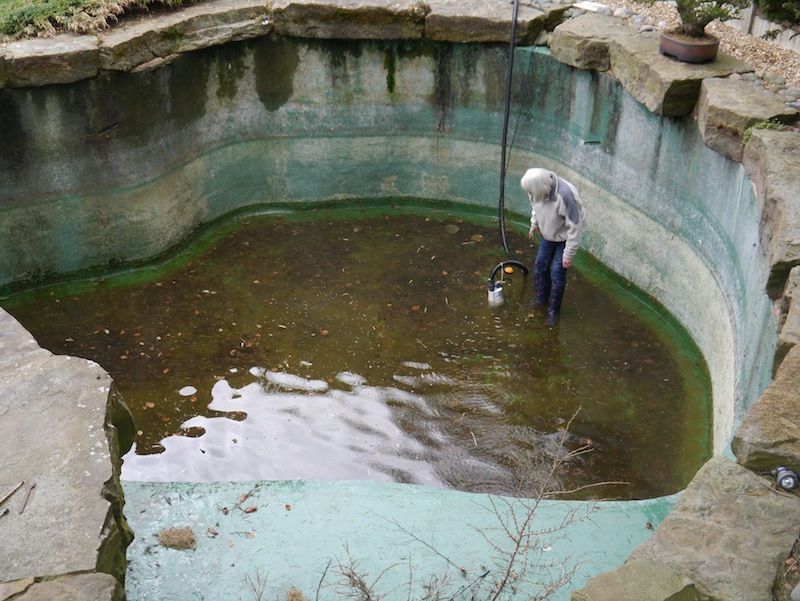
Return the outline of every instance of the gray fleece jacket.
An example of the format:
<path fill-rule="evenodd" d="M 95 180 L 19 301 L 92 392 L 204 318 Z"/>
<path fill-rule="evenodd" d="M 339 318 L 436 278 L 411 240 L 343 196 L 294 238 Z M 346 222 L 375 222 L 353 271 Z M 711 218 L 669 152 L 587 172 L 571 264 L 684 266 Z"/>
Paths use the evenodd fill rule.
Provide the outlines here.
<path fill-rule="evenodd" d="M 548 196 L 541 200 L 533 199 L 529 193 L 531 204 L 531 228 L 537 228 L 545 239 L 552 242 L 559 242 L 566 241 L 564 257 L 573 259 L 580 245 L 584 226 L 584 213 L 577 189 L 569 182 L 553 174 L 556 184 Z"/>

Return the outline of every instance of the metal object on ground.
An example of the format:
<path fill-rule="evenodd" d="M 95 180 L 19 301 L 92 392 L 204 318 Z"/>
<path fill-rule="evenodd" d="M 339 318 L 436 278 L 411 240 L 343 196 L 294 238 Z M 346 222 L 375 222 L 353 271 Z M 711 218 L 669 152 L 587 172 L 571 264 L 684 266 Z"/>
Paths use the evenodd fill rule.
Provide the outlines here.
<path fill-rule="evenodd" d="M 782 466 L 777 468 L 776 469 L 776 484 L 784 490 L 789 491 L 793 490 L 797 487 L 799 482 L 798 475 L 793 471 Z"/>

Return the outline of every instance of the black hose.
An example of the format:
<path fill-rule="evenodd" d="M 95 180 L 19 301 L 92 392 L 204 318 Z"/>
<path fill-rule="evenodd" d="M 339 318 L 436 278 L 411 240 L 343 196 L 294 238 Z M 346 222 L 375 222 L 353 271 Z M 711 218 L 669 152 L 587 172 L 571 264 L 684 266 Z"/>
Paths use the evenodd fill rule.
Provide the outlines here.
<path fill-rule="evenodd" d="M 501 148 L 500 186 L 498 210 L 499 216 L 499 228 L 503 247 L 509 259 L 498 264 L 492 272 L 488 282 L 493 282 L 498 271 L 508 266 L 518 267 L 526 276 L 529 272 L 528 268 L 522 263 L 513 259 L 513 255 L 510 250 L 507 241 L 505 223 L 505 185 L 507 162 L 507 144 L 513 73 L 516 36 L 516 28 L 519 5 L 519 0 L 514 0 L 509 49 L 509 62 L 507 74 L 505 94 L 505 106 Z"/>

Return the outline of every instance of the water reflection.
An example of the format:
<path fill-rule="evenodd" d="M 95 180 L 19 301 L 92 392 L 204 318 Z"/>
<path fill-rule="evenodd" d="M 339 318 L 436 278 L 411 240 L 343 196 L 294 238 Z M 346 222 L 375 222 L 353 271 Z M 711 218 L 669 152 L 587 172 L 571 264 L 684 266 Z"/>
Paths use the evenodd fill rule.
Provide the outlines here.
<path fill-rule="evenodd" d="M 562 432 L 544 434 L 527 427 L 503 428 L 503 412 L 489 400 L 459 386 L 455 380 L 432 371 L 429 364 L 402 361 L 403 372 L 393 377 L 402 387 L 370 386 L 365 377 L 347 371 L 337 374 L 333 383 L 258 367 L 249 370 L 255 381 L 235 389 L 226 378 L 213 384 L 209 409 L 225 415 L 218 417 L 195 416 L 181 424 L 182 433 L 162 439 L 163 453 L 137 454 L 135 447 L 124 458 L 122 479 L 141 481 L 205 481 L 309 479 L 341 479 L 389 481 L 514 494 L 533 494 L 555 460 L 570 452 L 565 443 L 579 444 L 578 437 Z M 473 411 L 469 419 L 464 411 L 454 427 L 449 414 L 436 406 L 447 407 L 449 397 L 465 399 Z M 530 453 L 520 453 L 520 445 L 535 451 L 536 461 L 532 462 Z M 549 489 L 561 488 L 559 477 L 550 480 Z M 528 482 L 519 477 L 522 466 L 527 470 Z M 430 395 L 435 388 L 434 402 L 422 392 Z"/>

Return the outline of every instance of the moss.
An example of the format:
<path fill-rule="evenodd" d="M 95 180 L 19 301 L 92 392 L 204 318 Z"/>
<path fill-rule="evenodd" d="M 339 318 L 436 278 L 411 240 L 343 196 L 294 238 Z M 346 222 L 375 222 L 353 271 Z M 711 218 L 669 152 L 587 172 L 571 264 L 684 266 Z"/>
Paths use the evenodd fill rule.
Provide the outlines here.
<path fill-rule="evenodd" d="M 238 91 L 238 83 L 246 73 L 247 69 L 244 58 L 245 51 L 243 45 L 239 44 L 226 44 L 220 48 L 219 53 L 216 58 L 216 65 L 218 85 L 217 92 L 217 98 L 224 98 L 233 99 L 236 95 Z"/>
<path fill-rule="evenodd" d="M 0 90 L 0 133 L 0 166 L 4 172 L 11 174 L 18 174 L 25 169 L 27 161 L 27 136 L 22 124 L 21 112 L 17 100 L 19 94 L 6 90 Z"/>
<path fill-rule="evenodd" d="M 748 143 L 754 129 L 761 129 L 776 130 L 780 131 L 788 129 L 787 125 L 783 123 L 777 118 L 770 118 L 770 119 L 759 121 L 753 124 L 746 129 L 743 134 L 743 141 L 745 145 Z"/>
<path fill-rule="evenodd" d="M 396 82 L 396 75 L 397 59 L 393 49 L 386 49 L 384 55 L 384 66 L 387 73 L 386 77 L 387 85 L 387 89 L 390 94 L 394 93 Z"/>
<path fill-rule="evenodd" d="M 259 42 L 255 49 L 254 57 L 256 72 L 256 89 L 261 103 L 270 111 L 276 111 L 288 101 L 293 92 L 293 83 L 295 71 L 299 62 L 299 53 L 296 45 L 290 41 L 280 38 L 267 38 Z"/>

